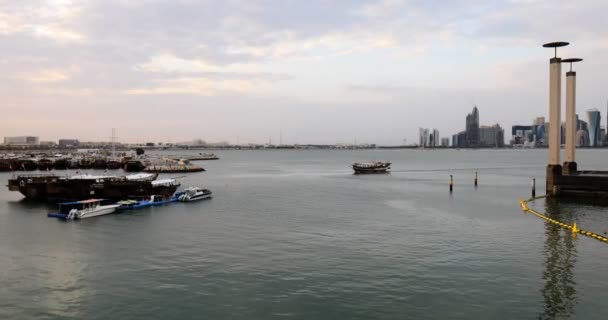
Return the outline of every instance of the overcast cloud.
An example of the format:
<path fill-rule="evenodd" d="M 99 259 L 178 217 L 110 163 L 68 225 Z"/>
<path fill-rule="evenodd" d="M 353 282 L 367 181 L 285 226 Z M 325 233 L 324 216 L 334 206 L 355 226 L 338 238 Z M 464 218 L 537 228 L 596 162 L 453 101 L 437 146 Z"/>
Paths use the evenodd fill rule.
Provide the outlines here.
<path fill-rule="evenodd" d="M 572 45 L 559 51 L 562 57 L 579 56 L 586 60 L 578 65 L 578 112 L 600 107 L 605 118 L 608 42 L 607 1 L 513 0 L 509 1 L 359 0 L 273 0 L 179 0 L 163 1 L 107 0 L 74 1 L 64 0 L 0 0 L 0 109 L 0 135 L 39 135 L 43 141 L 74 137 L 83 140 L 107 140 L 113 127 L 123 141 L 182 141 L 200 138 L 209 141 L 254 142 L 277 141 L 281 128 L 286 143 L 334 143 L 354 141 L 387 144 L 415 141 L 419 127 L 438 128 L 442 136 L 449 136 L 463 129 L 465 114 L 478 104 L 482 124 L 499 123 L 509 131 L 512 124 L 526 124 L 547 112 L 549 50 L 539 47 L 544 41 L 570 41 Z"/>

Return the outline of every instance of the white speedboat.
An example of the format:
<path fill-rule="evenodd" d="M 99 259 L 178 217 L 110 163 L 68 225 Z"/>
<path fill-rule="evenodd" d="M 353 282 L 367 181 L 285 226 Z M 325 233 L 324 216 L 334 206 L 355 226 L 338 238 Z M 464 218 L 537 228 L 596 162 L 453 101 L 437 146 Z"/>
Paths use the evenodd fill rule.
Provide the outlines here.
<path fill-rule="evenodd" d="M 103 199 L 90 199 L 81 201 L 62 203 L 59 206 L 59 212 L 48 214 L 49 217 L 54 217 L 66 220 L 82 219 L 87 218 L 109 214 L 113 213 L 120 205 L 118 204 L 102 205 Z"/>
<path fill-rule="evenodd" d="M 212 194 L 210 190 L 197 187 L 189 187 L 188 189 L 187 187 L 179 197 L 179 201 L 185 202 L 189 202 L 211 198 Z"/>

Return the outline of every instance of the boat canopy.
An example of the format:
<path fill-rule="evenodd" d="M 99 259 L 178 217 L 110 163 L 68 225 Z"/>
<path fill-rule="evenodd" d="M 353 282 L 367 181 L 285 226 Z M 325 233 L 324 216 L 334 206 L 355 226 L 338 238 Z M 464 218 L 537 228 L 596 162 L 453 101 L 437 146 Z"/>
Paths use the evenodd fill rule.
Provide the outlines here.
<path fill-rule="evenodd" d="M 155 174 L 147 173 L 139 173 L 137 174 L 127 175 L 126 178 L 128 180 L 144 180 L 152 178 L 154 175 Z"/>
<path fill-rule="evenodd" d="M 106 201 L 106 199 L 88 199 L 86 200 L 71 202 L 60 203 L 60 205 L 72 205 L 83 204 L 87 204 L 99 202 Z"/>
<path fill-rule="evenodd" d="M 161 179 L 159 180 L 155 180 L 151 182 L 153 186 L 164 185 L 172 185 L 176 183 L 176 180 L 174 179 Z"/>

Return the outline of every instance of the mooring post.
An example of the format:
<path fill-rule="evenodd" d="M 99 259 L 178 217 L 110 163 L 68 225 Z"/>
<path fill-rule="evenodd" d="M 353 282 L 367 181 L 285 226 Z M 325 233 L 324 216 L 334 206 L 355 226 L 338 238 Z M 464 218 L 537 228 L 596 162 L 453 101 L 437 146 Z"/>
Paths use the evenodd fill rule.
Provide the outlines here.
<path fill-rule="evenodd" d="M 474 186 L 477 187 L 478 185 L 478 173 L 479 172 L 475 171 Z"/>
<path fill-rule="evenodd" d="M 453 175 L 450 175 L 449 184 L 449 188 L 450 194 L 453 190 Z"/>
<path fill-rule="evenodd" d="M 531 188 L 531 193 L 533 198 L 536 197 L 536 190 L 535 192 L 536 186 L 536 182 L 535 178 L 532 178 Z"/>

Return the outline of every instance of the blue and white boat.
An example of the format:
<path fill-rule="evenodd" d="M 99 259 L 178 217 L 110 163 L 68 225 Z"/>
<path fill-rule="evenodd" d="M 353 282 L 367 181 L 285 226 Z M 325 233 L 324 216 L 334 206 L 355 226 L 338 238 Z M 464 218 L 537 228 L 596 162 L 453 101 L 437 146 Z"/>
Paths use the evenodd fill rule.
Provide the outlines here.
<path fill-rule="evenodd" d="M 211 198 L 212 194 L 210 190 L 197 187 L 191 187 L 185 189 L 182 194 L 178 196 L 179 201 L 185 202 L 189 202 Z"/>
<path fill-rule="evenodd" d="M 50 213 L 46 216 L 67 220 L 81 219 L 99 216 L 114 213 L 120 205 L 116 204 L 103 204 L 108 201 L 104 199 L 90 199 L 81 201 L 60 203 L 58 212 Z"/>
<path fill-rule="evenodd" d="M 168 198 L 164 198 L 160 196 L 151 196 L 150 198 L 139 200 L 125 200 L 117 202 L 118 206 L 119 204 L 118 210 L 131 210 L 144 208 L 149 207 L 159 206 L 171 203 L 178 201 L 179 197 L 182 193 L 178 193 Z"/>

